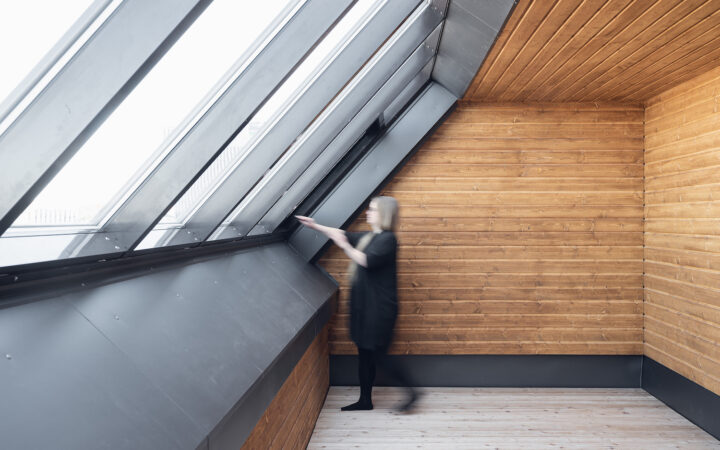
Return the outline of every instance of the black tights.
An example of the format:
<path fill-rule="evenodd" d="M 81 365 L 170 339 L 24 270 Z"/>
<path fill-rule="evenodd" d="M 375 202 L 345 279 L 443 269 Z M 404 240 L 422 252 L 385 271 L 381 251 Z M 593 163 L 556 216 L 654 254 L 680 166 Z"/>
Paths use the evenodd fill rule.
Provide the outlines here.
<path fill-rule="evenodd" d="M 414 396 L 410 381 L 403 369 L 387 355 L 387 348 L 375 349 L 374 350 L 358 348 L 359 357 L 358 372 L 361 390 L 360 401 L 362 403 L 371 404 L 372 387 L 374 383 L 376 374 L 376 366 L 378 366 L 390 377 L 390 381 L 409 390 L 409 392 Z"/>

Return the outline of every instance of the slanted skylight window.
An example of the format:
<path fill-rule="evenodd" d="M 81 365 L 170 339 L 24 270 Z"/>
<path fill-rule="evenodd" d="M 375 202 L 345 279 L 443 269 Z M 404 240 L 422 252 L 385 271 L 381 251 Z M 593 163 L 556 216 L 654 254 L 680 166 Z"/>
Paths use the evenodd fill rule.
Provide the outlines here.
<path fill-rule="evenodd" d="M 376 9 L 381 0 L 359 0 L 308 56 L 303 62 L 268 100 L 223 152 L 163 218 L 147 237 L 138 245 L 137 249 L 144 249 L 166 245 L 173 232 L 165 230 L 182 226 L 213 192 L 240 163 L 247 154 L 253 150 L 254 146 L 273 126 L 292 103 L 317 76 Z"/>
<path fill-rule="evenodd" d="M 415 11 L 395 32 L 313 122 L 255 186 L 215 231 L 209 240 L 241 237 L 247 235 L 280 198 L 292 189 L 293 195 L 300 190 L 307 192 L 313 188 L 368 128 L 380 112 L 434 56 L 434 50 L 439 36 L 441 16 L 435 13 L 428 4 L 421 4 Z M 303 172 L 313 172 L 318 165 L 326 167 L 322 175 L 309 176 Z M 400 67 L 395 66 L 404 60 Z"/>
<path fill-rule="evenodd" d="M 94 134 L 17 220 L 12 227 L 69 225 L 78 226 L 98 226 L 130 185 L 143 176 L 154 161 L 162 155 L 198 109 L 208 101 L 208 92 L 253 44 L 286 7 L 293 4 L 294 0 L 274 0 L 248 3 L 231 0 L 215 0 Z"/>
<path fill-rule="evenodd" d="M 71 239 L 83 239 L 80 233 L 97 231 L 107 218 L 137 184 L 150 174 L 153 168 L 201 115 L 230 77 L 249 63 L 263 43 L 267 41 L 283 22 L 304 0 L 266 0 L 262 2 L 239 2 L 235 0 L 215 0 L 209 6 L 46 187 L 0 239 L 0 266 L 64 258 L 63 251 Z"/>

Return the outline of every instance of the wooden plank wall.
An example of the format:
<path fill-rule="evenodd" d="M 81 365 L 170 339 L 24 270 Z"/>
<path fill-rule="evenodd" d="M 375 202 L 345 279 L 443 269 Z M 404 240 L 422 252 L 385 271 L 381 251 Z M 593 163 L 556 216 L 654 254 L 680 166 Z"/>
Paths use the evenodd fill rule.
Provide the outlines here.
<path fill-rule="evenodd" d="M 401 206 L 399 270 L 400 313 L 393 353 L 422 354 L 642 354 L 643 107 L 593 104 L 467 104 L 459 107 L 383 191 L 397 198 Z M 351 354 L 354 350 L 347 331 L 347 286 L 345 278 L 347 259 L 335 248 L 331 248 L 320 263 L 342 283 L 339 310 L 330 327 L 330 353 Z M 365 230 L 364 216 L 350 228 Z"/>
<path fill-rule="evenodd" d="M 307 350 L 266 410 L 242 448 L 246 450 L 255 449 L 302 449 L 306 448 L 325 400 L 329 385 L 328 331 L 326 326 Z"/>
<path fill-rule="evenodd" d="M 645 355 L 720 395 L 720 67 L 655 97 L 646 106 L 645 198 Z"/>

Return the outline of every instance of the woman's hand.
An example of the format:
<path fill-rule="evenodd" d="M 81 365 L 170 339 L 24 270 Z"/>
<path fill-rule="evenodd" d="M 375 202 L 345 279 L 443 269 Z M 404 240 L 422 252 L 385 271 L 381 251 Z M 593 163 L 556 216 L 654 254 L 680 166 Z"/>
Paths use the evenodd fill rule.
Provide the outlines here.
<path fill-rule="evenodd" d="M 303 225 L 313 229 L 317 229 L 317 224 L 315 220 L 313 218 L 304 216 L 296 215 L 295 218 Z"/>
<path fill-rule="evenodd" d="M 303 225 L 314 230 L 318 231 L 322 233 L 332 240 L 336 242 L 344 240 L 347 241 L 347 238 L 344 231 L 340 229 L 330 227 L 318 224 L 313 218 L 309 217 L 296 215 L 295 218 Z"/>

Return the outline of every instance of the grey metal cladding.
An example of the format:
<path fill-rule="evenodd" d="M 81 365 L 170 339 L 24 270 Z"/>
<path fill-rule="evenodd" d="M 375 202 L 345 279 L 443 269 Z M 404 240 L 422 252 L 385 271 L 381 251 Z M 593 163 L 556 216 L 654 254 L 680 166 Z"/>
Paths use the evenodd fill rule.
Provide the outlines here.
<path fill-rule="evenodd" d="M 453 3 L 450 8 L 443 32 L 442 38 L 440 43 L 439 52 L 452 59 L 459 65 L 472 72 L 476 72 L 481 64 L 495 39 L 497 32 L 485 23 L 475 18 L 459 6 Z"/>
<path fill-rule="evenodd" d="M 383 112 L 383 121 L 387 123 L 391 122 L 408 102 L 414 97 L 429 80 L 432 72 L 433 65 L 435 61 L 433 60 L 428 62 L 424 68 L 413 78 L 387 107 Z"/>
<path fill-rule="evenodd" d="M 452 0 L 451 5 L 461 6 L 467 12 L 490 27 L 499 32 L 501 29 L 516 0 Z"/>
<path fill-rule="evenodd" d="M 221 147 L 256 110 L 341 15 L 353 1 L 341 0 L 329 2 L 322 0 L 308 0 L 296 14 L 236 79 L 229 88 L 169 154 L 154 171 L 110 219 L 103 230 L 76 252 L 75 256 L 79 256 L 124 251 L 133 248 L 200 174 L 203 168 L 214 159 Z"/>
<path fill-rule="evenodd" d="M 431 8 L 425 8 L 412 24 L 392 45 L 366 74 L 345 96 L 333 110 L 324 112 L 324 117 L 319 125 L 305 141 L 298 145 L 292 156 L 263 185 L 257 185 L 252 192 L 253 198 L 245 204 L 231 223 L 229 233 L 220 236 L 225 237 L 244 236 L 251 230 L 272 206 L 326 147 L 363 107 L 366 103 L 399 68 L 406 61 L 410 62 L 401 70 L 417 70 L 413 67 L 420 67 L 434 56 L 434 44 L 439 36 L 439 26 L 441 16 Z"/>
<path fill-rule="evenodd" d="M 310 320 L 316 311 L 298 292 L 306 290 L 308 283 L 291 286 L 276 275 L 265 257 L 258 257 L 258 253 L 271 252 L 286 245 L 276 244 L 264 249 L 252 249 L 228 258 L 220 258 L 93 289 L 82 295 L 72 294 L 68 298 L 82 314 L 132 360 L 137 367 L 166 392 L 183 411 L 208 434 L 238 401 L 238 393 L 246 392 L 306 322 Z"/>
<path fill-rule="evenodd" d="M 132 450 L 139 449 L 193 448 L 206 436 L 202 429 L 150 379 L 137 368 L 124 353 L 109 340 L 69 303 L 57 298 L 0 310 L 0 341 L 3 347 L 0 362 L 0 383 L 3 388 L 3 397 L 0 403 L 0 447 L 10 449 L 88 449 L 107 448 Z"/>
<path fill-rule="evenodd" d="M 315 309 L 320 308 L 326 299 L 336 291 L 337 287 L 334 281 L 318 270 L 308 270 L 305 260 L 290 247 L 286 245 L 282 246 L 271 246 L 261 247 L 257 250 L 256 254 L 275 274 L 292 288 L 302 298 Z"/>
<path fill-rule="evenodd" d="M 489 0 L 485 1 L 463 0 L 453 0 L 450 4 L 439 48 L 437 60 L 433 74 L 433 79 L 442 84 L 459 98 L 463 96 L 494 42 L 498 33 L 514 4 L 514 0 Z"/>
<path fill-rule="evenodd" d="M 442 53 L 438 53 L 432 75 L 433 80 L 439 82 L 459 98 L 463 96 L 475 75 L 475 73 L 470 71 L 453 59 L 448 57 Z"/>
<path fill-rule="evenodd" d="M 302 94 L 255 147 L 248 152 L 244 158 L 218 188 L 200 207 L 187 223 L 186 228 L 190 233 L 179 232 L 170 242 L 171 246 L 196 241 L 204 241 L 221 224 L 223 220 L 301 133 L 373 54 L 420 2 L 416 0 L 396 0 L 385 3 Z"/>
<path fill-rule="evenodd" d="M 94 449 L 99 448 L 141 449 L 213 447 L 205 437 L 220 436 L 239 448 L 308 346 L 330 317 L 330 301 L 338 286 L 283 243 L 278 243 L 146 272 L 116 281 L 100 280 L 53 298 L 0 310 L 0 339 L 3 357 L 0 361 L 0 382 L 5 390 L 0 407 L 0 448 Z M 230 420 L 232 431 L 225 429 Z"/>
<path fill-rule="evenodd" d="M 347 152 L 384 110 L 389 107 L 410 84 L 414 84 L 418 74 L 422 70 L 422 61 L 411 57 L 400 68 L 366 104 L 362 109 L 309 166 L 279 199 L 251 231 L 249 235 L 255 235 L 273 232 L 295 209 Z M 221 237 L 231 237 L 232 233 Z M 435 31 L 430 38 L 435 38 Z"/>
<path fill-rule="evenodd" d="M 267 371 L 263 375 L 243 397 L 228 414 L 222 422 L 218 424 L 208 438 L 208 449 L 237 449 L 240 443 L 244 442 L 253 431 L 259 420 L 278 392 L 315 339 L 320 334 L 332 315 L 333 303 L 329 299 L 322 306 L 315 315 L 286 347 L 282 353 L 276 358 L 271 369 Z"/>
<path fill-rule="evenodd" d="M 444 115 L 453 105 L 457 99 L 454 95 L 437 83 L 432 83 L 386 133 L 381 139 L 341 182 L 311 215 L 320 223 L 335 227 L 342 226 L 363 203 L 393 171 L 426 134 Z M 305 258 L 311 261 L 328 241 L 325 236 L 306 227 L 301 227 L 291 236 L 289 243 Z"/>
<path fill-rule="evenodd" d="M 188 25 L 186 17 L 192 17 L 209 2 L 205 0 L 125 0 L 105 23 L 15 121 L 0 138 L 0 177 L 3 181 L 3 188 L 0 192 L 0 235 L 4 232 L 57 172 L 73 155 L 92 131 L 114 107 L 126 93 L 123 87 L 143 74 L 148 62 L 160 55 L 156 52 L 176 30 Z"/>

